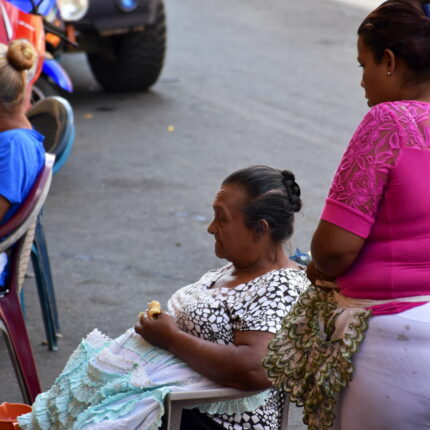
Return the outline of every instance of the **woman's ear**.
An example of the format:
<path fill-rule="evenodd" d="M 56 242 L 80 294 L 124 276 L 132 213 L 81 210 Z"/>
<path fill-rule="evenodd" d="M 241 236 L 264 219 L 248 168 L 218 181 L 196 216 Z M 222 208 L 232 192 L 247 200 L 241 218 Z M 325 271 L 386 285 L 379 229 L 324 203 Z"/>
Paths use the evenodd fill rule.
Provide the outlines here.
<path fill-rule="evenodd" d="M 259 240 L 263 238 L 268 231 L 269 233 L 269 226 L 268 222 L 264 219 L 261 219 L 256 227 L 256 231 L 255 229 L 256 235 L 256 239 Z"/>
<path fill-rule="evenodd" d="M 397 64 L 396 63 L 396 57 L 394 53 L 391 49 L 385 49 L 383 56 L 383 62 L 385 63 L 388 75 L 392 75 L 395 72 Z"/>

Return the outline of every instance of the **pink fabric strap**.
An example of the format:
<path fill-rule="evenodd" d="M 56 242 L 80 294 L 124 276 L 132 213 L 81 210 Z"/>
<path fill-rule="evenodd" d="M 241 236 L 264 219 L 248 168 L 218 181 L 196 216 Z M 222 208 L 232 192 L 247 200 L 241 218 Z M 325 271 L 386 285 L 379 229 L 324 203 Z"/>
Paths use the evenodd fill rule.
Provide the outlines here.
<path fill-rule="evenodd" d="M 343 295 L 337 291 L 334 291 L 334 297 L 339 306 L 346 308 L 360 308 L 369 307 L 391 303 L 396 302 L 421 303 L 430 302 L 430 295 L 414 296 L 408 297 L 396 298 L 384 300 L 377 300 L 354 298 L 347 297 Z"/>

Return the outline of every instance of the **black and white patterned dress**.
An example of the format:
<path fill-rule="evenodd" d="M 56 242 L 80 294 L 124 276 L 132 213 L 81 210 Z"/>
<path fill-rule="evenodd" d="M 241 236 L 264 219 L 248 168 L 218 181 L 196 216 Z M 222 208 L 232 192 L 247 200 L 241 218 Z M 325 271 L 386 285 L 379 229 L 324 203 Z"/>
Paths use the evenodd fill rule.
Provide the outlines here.
<path fill-rule="evenodd" d="M 309 284 L 305 271 L 286 268 L 269 272 L 251 281 L 232 288 L 220 287 L 214 287 L 214 282 L 224 274 L 232 269 L 233 265 L 229 264 L 221 268 L 208 272 L 196 283 L 183 287 L 172 296 L 168 303 L 169 311 L 178 324 L 181 330 L 214 343 L 225 344 L 234 343 L 234 331 L 264 331 L 275 333 L 281 328 L 281 322 L 298 296 Z M 272 388 L 272 393 L 261 407 L 254 411 L 249 413 L 230 415 L 209 415 L 226 429 L 231 430 L 251 429 L 256 430 L 276 430 L 280 428 L 282 408 L 284 395 Z"/>

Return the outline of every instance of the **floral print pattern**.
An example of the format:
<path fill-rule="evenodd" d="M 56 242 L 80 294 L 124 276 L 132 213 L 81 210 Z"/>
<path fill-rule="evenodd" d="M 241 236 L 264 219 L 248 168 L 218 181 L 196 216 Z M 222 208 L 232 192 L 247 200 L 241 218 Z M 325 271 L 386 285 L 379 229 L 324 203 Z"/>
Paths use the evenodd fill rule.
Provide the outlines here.
<path fill-rule="evenodd" d="M 329 193 L 329 198 L 357 210 L 374 219 L 392 168 L 396 166 L 403 148 L 414 148 L 428 151 L 430 140 L 430 103 L 409 102 L 402 102 L 382 103 L 372 108 L 365 117 L 357 129 L 342 159 L 337 171 Z"/>
<path fill-rule="evenodd" d="M 293 304 L 309 284 L 305 271 L 286 268 L 269 272 L 249 282 L 239 285 L 234 288 L 218 288 L 213 286 L 216 280 L 231 269 L 231 264 L 207 273 L 197 282 L 178 290 L 170 299 L 168 305 L 169 311 L 175 319 L 182 330 L 215 343 L 226 344 L 233 343 L 235 330 L 244 331 L 258 330 L 276 333 L 281 327 L 281 323 Z M 275 430 L 280 428 L 282 409 L 285 398 L 285 394 L 273 388 L 265 403 L 254 411 L 241 414 L 232 414 L 208 415 L 228 430 Z"/>

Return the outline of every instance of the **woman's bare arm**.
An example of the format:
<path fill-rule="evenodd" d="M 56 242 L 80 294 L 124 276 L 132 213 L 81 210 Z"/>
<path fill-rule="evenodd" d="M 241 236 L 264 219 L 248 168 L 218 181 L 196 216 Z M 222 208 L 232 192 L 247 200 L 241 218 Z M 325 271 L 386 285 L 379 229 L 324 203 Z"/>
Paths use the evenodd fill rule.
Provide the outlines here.
<path fill-rule="evenodd" d="M 151 320 L 144 317 L 140 318 L 138 323 L 135 327 L 136 332 L 152 344 L 170 351 L 196 371 L 210 379 L 220 384 L 244 390 L 268 389 L 271 385 L 262 366 L 261 362 L 267 352 L 268 343 L 273 337 L 273 333 L 258 331 L 236 331 L 234 344 L 224 345 L 211 342 L 181 331 L 177 326 L 174 320 L 166 313 L 162 313 L 157 319 Z"/>
<path fill-rule="evenodd" d="M 321 220 L 313 236 L 311 247 L 311 253 L 315 268 L 323 274 L 326 279 L 333 279 L 344 273 L 356 259 L 365 241 L 362 237 L 358 236 L 324 220 Z"/>
<path fill-rule="evenodd" d="M 0 196 L 0 223 L 9 209 L 11 205 L 9 201 L 2 196 Z"/>

